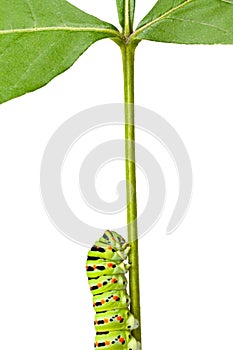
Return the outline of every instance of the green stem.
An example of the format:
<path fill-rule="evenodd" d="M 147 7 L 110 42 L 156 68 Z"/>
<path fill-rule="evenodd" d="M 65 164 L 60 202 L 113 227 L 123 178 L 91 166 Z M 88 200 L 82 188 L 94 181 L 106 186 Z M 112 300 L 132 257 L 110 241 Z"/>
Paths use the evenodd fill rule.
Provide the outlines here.
<path fill-rule="evenodd" d="M 132 32 L 132 28 L 130 16 L 130 0 L 125 0 L 124 17 L 125 17 L 124 20 L 124 33 L 125 37 L 129 37 Z"/>
<path fill-rule="evenodd" d="M 141 342 L 140 301 L 139 275 L 138 246 L 137 214 L 136 180 L 135 155 L 135 143 L 134 110 L 134 59 L 135 47 L 132 43 L 128 45 L 126 41 L 121 47 L 123 64 L 124 80 L 125 119 L 125 154 L 126 176 L 127 209 L 128 239 L 130 243 L 131 249 L 129 253 L 129 262 L 131 265 L 129 272 L 129 289 L 131 300 L 131 305 L 130 309 L 133 314 L 139 321 L 139 327 L 133 331 L 133 334 L 137 340 Z"/>

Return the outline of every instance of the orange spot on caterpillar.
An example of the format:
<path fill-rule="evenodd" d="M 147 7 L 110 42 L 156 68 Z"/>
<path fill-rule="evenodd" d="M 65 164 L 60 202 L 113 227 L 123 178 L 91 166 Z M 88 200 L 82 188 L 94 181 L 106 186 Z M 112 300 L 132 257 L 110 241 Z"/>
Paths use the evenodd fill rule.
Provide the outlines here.
<path fill-rule="evenodd" d="M 99 288 L 102 287 L 102 283 L 98 283 L 98 286 Z"/>
<path fill-rule="evenodd" d="M 110 246 L 107 248 L 110 250 L 114 249 Z"/>
<path fill-rule="evenodd" d="M 111 267 L 112 269 L 113 263 L 109 263 L 107 265 L 110 269 Z"/>
<path fill-rule="evenodd" d="M 122 336 L 119 340 L 119 342 L 124 343 L 125 340 Z"/>
<path fill-rule="evenodd" d="M 106 346 L 110 345 L 110 341 L 105 341 L 105 345 L 108 345 Z"/>
<path fill-rule="evenodd" d="M 118 321 L 121 321 L 122 319 L 121 315 L 120 317 L 119 315 L 117 318 Z"/>
<path fill-rule="evenodd" d="M 116 301 L 120 300 L 118 299 L 120 298 L 116 295 L 112 297 L 114 298 L 113 299 Z"/>
<path fill-rule="evenodd" d="M 105 318 L 104 321 L 104 323 L 108 323 L 109 322 L 107 318 Z"/>
<path fill-rule="evenodd" d="M 117 279 L 116 278 L 112 278 L 111 283 L 116 283 L 117 281 Z"/>
<path fill-rule="evenodd" d="M 101 300 L 101 304 L 104 304 L 105 302 L 105 300 Z"/>
<path fill-rule="evenodd" d="M 93 265 L 93 269 L 95 270 L 96 269 L 96 265 Z"/>

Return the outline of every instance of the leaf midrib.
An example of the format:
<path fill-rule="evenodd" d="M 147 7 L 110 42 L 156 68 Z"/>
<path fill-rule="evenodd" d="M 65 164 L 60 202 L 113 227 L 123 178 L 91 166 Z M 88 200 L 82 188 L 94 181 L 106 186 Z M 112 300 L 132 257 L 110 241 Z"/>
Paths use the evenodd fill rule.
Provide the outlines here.
<path fill-rule="evenodd" d="M 132 39 L 146 29 L 150 27 L 154 24 L 160 21 L 161 20 L 165 19 L 166 17 L 174 12 L 179 9 L 182 8 L 193 1 L 195 0 L 186 0 L 186 1 L 179 5 L 169 10 L 160 16 L 144 25 L 140 28 L 134 31 L 134 33 L 132 33 L 131 38 Z"/>
<path fill-rule="evenodd" d="M 112 29 L 103 28 L 83 27 L 71 27 L 65 26 L 67 27 L 60 27 L 53 26 L 49 27 L 44 27 L 24 28 L 18 28 L 14 29 L 0 30 L 0 35 L 20 33 L 29 33 L 42 32 L 57 31 L 78 32 L 90 32 L 101 33 L 115 36 L 120 37 L 122 37 L 121 33 L 116 30 Z"/>

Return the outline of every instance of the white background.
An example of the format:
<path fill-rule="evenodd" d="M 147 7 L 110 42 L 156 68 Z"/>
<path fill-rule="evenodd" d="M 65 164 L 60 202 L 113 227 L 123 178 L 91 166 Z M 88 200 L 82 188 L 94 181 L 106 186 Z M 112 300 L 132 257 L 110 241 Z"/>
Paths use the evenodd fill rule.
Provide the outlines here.
<path fill-rule="evenodd" d="M 232 330 L 233 324 L 233 287 L 232 278 L 233 256 L 232 220 L 233 176 L 232 160 L 233 138 L 232 69 L 233 46 L 183 46 L 144 42 L 137 48 L 136 59 L 135 95 L 137 104 L 154 110 L 171 123 L 184 141 L 192 161 L 194 178 L 193 198 L 187 215 L 181 226 L 170 236 L 165 236 L 165 230 L 174 205 L 178 184 L 174 167 L 165 150 L 149 149 L 159 159 L 163 159 L 163 167 L 167 181 L 168 195 L 164 214 L 156 227 L 140 241 L 141 294 L 143 341 L 143 349 L 216 350 L 230 350 L 233 346 Z M 4 350 L 22 349 L 27 350 L 54 349 L 58 350 L 93 349 L 93 310 L 85 273 L 85 260 L 88 249 L 70 241 L 60 234 L 47 217 L 41 200 L 39 184 L 40 162 L 47 142 L 57 128 L 70 117 L 84 109 L 100 104 L 122 102 L 123 96 L 120 52 L 117 46 L 108 39 L 93 45 L 68 71 L 56 78 L 44 88 L 1 105 L 0 134 L 1 170 L 0 175 L 0 321 L 0 348 Z M 93 1 L 73 1 L 77 6 L 110 22 L 117 23 L 114 1 L 105 0 Z M 154 0 L 137 2 L 136 23 L 152 7 Z M 139 209 L 148 190 L 143 190 L 144 182 L 139 181 Z M 108 196 L 109 187 L 104 194 L 106 181 L 97 180 L 102 196 Z M 68 172 L 77 171 L 74 163 Z M 140 141 L 143 145 L 144 140 L 142 135 Z"/>

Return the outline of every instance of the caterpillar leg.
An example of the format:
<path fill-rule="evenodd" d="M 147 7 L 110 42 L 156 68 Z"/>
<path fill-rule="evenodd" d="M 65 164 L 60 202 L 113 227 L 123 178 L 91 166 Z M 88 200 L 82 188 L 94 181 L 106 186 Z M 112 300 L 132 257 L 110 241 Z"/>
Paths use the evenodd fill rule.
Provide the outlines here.
<path fill-rule="evenodd" d="M 131 247 L 127 245 L 122 251 L 118 250 L 117 253 L 122 260 L 125 260 L 128 255 L 129 251 L 130 251 Z"/>
<path fill-rule="evenodd" d="M 126 265 L 124 266 L 126 271 L 126 272 L 130 269 L 131 265 L 131 264 L 128 263 L 123 265 Z"/>
<path fill-rule="evenodd" d="M 131 334 L 130 340 L 128 342 L 126 349 L 129 350 L 141 350 L 141 346 L 140 342 L 136 341 L 136 340 Z"/>

